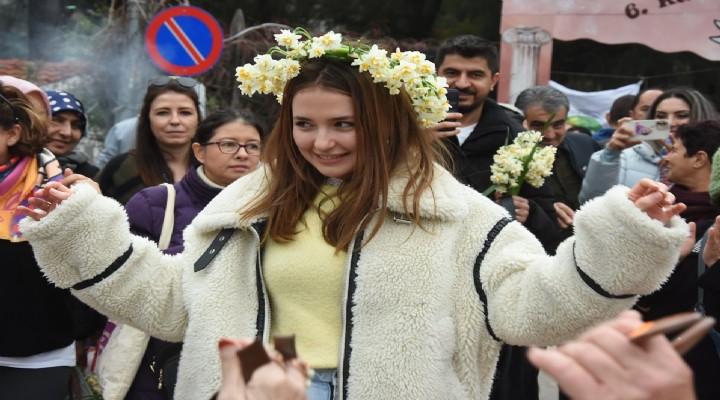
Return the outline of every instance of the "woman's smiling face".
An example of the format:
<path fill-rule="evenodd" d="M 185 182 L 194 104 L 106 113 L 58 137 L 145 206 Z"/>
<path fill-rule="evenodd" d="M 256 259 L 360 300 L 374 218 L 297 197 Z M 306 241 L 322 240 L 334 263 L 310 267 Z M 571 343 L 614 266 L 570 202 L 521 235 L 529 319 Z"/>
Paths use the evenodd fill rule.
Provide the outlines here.
<path fill-rule="evenodd" d="M 351 175 L 355 169 L 357 162 L 357 140 L 353 100 L 350 96 L 334 91 L 315 86 L 301 90 L 294 97 L 292 101 L 293 123 L 293 139 L 304 158 L 323 175 L 330 178 L 345 179 Z"/>
<path fill-rule="evenodd" d="M 661 101 L 657 106 L 655 112 L 654 119 L 667 119 L 669 123 L 671 134 L 674 134 L 679 126 L 690 122 L 690 116 L 691 112 L 690 107 L 684 100 L 676 97 L 671 97 Z"/>

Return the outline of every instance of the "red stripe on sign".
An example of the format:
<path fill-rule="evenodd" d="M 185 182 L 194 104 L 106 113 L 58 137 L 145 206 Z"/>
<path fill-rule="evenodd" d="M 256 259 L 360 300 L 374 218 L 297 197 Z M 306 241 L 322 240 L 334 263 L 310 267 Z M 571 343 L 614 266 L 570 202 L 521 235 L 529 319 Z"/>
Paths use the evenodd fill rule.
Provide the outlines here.
<path fill-rule="evenodd" d="M 176 39 L 186 51 L 190 57 L 196 65 L 205 60 L 205 58 L 190 40 L 182 29 L 172 17 L 164 25 L 166 26 Z"/>

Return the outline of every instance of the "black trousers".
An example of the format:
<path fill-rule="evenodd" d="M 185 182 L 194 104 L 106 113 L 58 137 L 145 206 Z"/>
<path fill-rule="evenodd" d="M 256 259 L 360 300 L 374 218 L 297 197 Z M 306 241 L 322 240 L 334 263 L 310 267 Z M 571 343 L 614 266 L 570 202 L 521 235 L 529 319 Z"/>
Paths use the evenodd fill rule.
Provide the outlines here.
<path fill-rule="evenodd" d="M 7 400 L 65 400 L 69 393 L 70 382 L 72 367 L 57 367 L 34 369 L 27 369 L 4 367 L 0 367 L 0 399 Z"/>

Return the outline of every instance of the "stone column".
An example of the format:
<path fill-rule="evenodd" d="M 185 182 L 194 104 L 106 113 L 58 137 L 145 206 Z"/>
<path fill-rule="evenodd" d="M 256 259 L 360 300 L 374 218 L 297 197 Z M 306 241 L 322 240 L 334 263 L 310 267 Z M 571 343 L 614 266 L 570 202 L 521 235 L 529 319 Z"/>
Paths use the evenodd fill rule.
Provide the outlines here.
<path fill-rule="evenodd" d="M 512 46 L 512 55 L 509 92 L 509 103 L 513 104 L 521 91 L 537 84 L 537 79 L 540 51 L 542 46 L 551 42 L 552 38 L 551 34 L 547 31 L 539 27 L 523 26 L 517 26 L 508 29 L 502 33 L 502 40 Z"/>

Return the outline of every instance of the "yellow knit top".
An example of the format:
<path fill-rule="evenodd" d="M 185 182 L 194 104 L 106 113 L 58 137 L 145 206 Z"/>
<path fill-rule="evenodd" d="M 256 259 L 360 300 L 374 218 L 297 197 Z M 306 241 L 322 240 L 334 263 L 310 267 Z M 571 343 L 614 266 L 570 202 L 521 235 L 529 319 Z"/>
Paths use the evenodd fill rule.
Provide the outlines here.
<path fill-rule="evenodd" d="M 336 254 L 333 246 L 325 242 L 322 233 L 322 220 L 317 208 L 321 200 L 329 196 L 331 200 L 322 204 L 321 211 L 328 213 L 335 208 L 338 200 L 335 196 L 337 188 L 323 184 L 322 189 L 314 201 L 315 207 L 306 211 L 297 226 L 298 233 L 292 242 L 278 243 L 270 239 L 266 244 L 264 258 L 264 278 L 270 299 L 271 309 L 271 335 L 296 335 L 296 346 L 300 355 L 309 362 L 312 368 L 321 369 L 337 369 L 341 330 L 341 308 L 344 283 L 343 279 L 347 253 L 343 251 Z"/>

